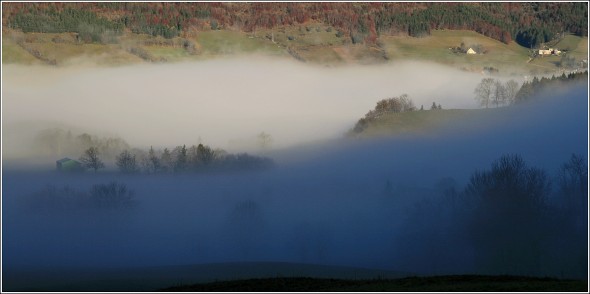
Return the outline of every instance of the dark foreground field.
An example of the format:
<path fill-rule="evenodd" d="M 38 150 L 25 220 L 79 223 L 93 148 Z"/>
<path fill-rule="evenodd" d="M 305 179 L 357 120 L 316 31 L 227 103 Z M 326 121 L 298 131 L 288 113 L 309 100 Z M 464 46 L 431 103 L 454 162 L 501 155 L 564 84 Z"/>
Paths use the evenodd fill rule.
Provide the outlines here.
<path fill-rule="evenodd" d="M 443 291 L 480 292 L 484 291 L 565 292 L 587 292 L 587 280 L 567 280 L 550 278 L 507 276 L 458 275 L 440 276 L 420 276 L 412 273 L 395 271 L 340 266 L 279 262 L 237 262 L 174 266 L 159 266 L 111 269 L 53 268 L 30 270 L 4 268 L 2 291 L 19 292 L 142 292 L 146 291 L 187 292 L 263 292 L 301 292 L 305 291 L 318 292 L 342 291 L 349 292 L 379 291 L 396 292 Z"/>
<path fill-rule="evenodd" d="M 344 292 L 361 292 L 365 291 L 374 292 L 380 291 L 393 292 L 438 291 L 449 292 L 447 291 L 469 292 L 473 291 L 508 292 L 518 291 L 531 292 L 545 291 L 550 292 L 587 292 L 587 281 L 581 280 L 563 280 L 548 278 L 539 278 L 508 276 L 488 276 L 466 275 L 457 275 L 456 276 L 412 277 L 393 279 L 350 280 L 342 279 L 324 279 L 300 277 L 282 278 L 252 279 L 198 284 L 161 289 L 161 291 L 176 292 L 186 291 L 191 292 L 203 291 L 208 292 L 231 292 L 248 291 L 261 292 L 265 291 L 272 292 L 297 292 L 301 291 Z"/>

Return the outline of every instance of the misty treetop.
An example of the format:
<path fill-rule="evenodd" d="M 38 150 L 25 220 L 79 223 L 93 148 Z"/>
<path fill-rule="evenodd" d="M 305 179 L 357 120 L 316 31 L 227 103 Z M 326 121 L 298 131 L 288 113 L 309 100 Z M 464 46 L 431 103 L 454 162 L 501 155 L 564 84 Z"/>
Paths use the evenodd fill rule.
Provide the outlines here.
<path fill-rule="evenodd" d="M 579 81 L 586 81 L 588 76 L 588 71 L 582 72 L 574 72 L 567 74 L 564 73 L 560 76 L 553 76 L 550 78 L 545 77 L 539 78 L 535 76 L 531 81 L 525 81 L 520 88 L 516 81 L 510 80 L 504 83 L 493 78 L 483 78 L 474 90 L 475 98 L 483 108 L 488 108 L 492 106 L 497 107 L 517 104 L 521 104 L 541 94 L 548 89 L 558 87 Z"/>
<path fill-rule="evenodd" d="M 3 8 L 3 17 L 9 27 L 34 32 L 78 32 L 82 38 L 97 41 L 104 38 L 104 32 L 120 33 L 124 29 L 137 33 L 144 33 L 170 38 L 178 36 L 190 29 L 205 30 L 227 28 L 249 32 L 262 28 L 274 28 L 280 26 L 303 24 L 313 21 L 320 22 L 336 28 L 339 36 L 347 35 L 353 43 L 363 42 L 375 45 L 378 36 L 388 34 L 404 34 L 415 37 L 424 36 L 437 29 L 465 29 L 472 30 L 505 43 L 515 40 L 524 47 L 536 47 L 566 32 L 587 37 L 587 26 L 588 4 L 583 2 L 479 3 L 293 3 L 147 3 L 89 2 L 85 3 L 4 3 Z"/>
<path fill-rule="evenodd" d="M 89 150 L 88 148 L 80 158 L 80 162 L 81 162 L 83 167 L 87 169 L 92 169 L 96 173 L 98 169 L 104 168 L 105 166 L 103 162 L 99 157 L 100 153 L 96 147 L 90 147 Z"/>
<path fill-rule="evenodd" d="M 130 149 L 130 145 L 123 139 L 115 137 L 100 137 L 86 133 L 76 134 L 69 130 L 65 130 L 61 128 L 50 128 L 39 131 L 36 135 L 33 140 L 35 150 L 44 155 L 51 156 L 60 157 L 72 154 L 81 154 L 91 147 L 96 147 L 102 158 L 108 160 L 113 159 L 124 150 Z"/>
<path fill-rule="evenodd" d="M 587 70 L 583 72 L 573 72 L 566 75 L 564 72 L 561 76 L 552 76 L 551 78 L 543 77 L 539 79 L 538 77 L 534 77 L 531 81 L 525 81 L 515 96 L 515 103 L 519 104 L 524 103 L 541 94 L 548 89 L 551 88 L 559 87 L 578 82 L 586 82 L 588 78 L 588 72 Z"/>
<path fill-rule="evenodd" d="M 496 107 L 514 104 L 518 89 L 518 84 L 515 80 L 510 80 L 505 83 L 491 78 L 484 78 L 476 87 L 474 91 L 476 96 L 475 98 L 482 107 L 488 108 L 492 105 Z"/>
<path fill-rule="evenodd" d="M 178 146 L 171 151 L 167 148 L 161 151 L 156 151 L 152 146 L 147 152 L 136 148 L 122 151 L 116 158 L 115 163 L 119 172 L 126 174 L 135 174 L 139 173 L 150 174 L 179 173 L 186 173 L 220 171 L 245 170 L 260 170 L 272 167 L 274 164 L 272 159 L 265 157 L 256 156 L 245 153 L 231 154 L 222 149 L 213 149 L 206 145 L 200 144 L 196 146 L 193 145 L 187 148 L 186 145 Z M 100 153 L 96 147 L 89 147 L 80 159 L 84 168 L 96 171 L 106 166 L 100 157 Z"/>

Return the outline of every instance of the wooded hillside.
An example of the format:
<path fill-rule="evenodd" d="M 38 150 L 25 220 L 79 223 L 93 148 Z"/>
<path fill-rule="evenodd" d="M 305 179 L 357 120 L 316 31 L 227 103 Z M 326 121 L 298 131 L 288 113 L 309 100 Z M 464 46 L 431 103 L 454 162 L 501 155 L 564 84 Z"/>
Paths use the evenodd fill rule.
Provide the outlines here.
<path fill-rule="evenodd" d="M 104 3 L 49 3 L 3 3 L 3 25 L 26 32 L 78 32 L 84 40 L 95 42 L 107 35 L 120 33 L 124 30 L 171 38 L 190 31 L 226 28 L 249 32 L 258 29 L 266 29 L 284 25 L 303 24 L 309 22 L 320 22 L 334 27 L 339 34 L 344 34 L 355 42 L 375 43 L 380 35 L 405 34 L 416 37 L 427 35 L 434 29 L 468 29 L 507 43 L 513 40 L 526 47 L 537 47 L 542 43 L 549 41 L 563 33 L 571 33 L 581 36 L 587 36 L 588 4 L 583 2 L 503 3 L 279 3 L 123 3 L 116 2 Z"/>

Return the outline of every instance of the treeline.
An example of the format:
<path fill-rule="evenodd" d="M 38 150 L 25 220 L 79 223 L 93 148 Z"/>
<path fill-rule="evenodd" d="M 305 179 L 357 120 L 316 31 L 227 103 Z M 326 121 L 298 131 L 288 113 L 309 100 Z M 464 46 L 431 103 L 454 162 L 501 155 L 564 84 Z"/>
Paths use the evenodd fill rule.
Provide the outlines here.
<path fill-rule="evenodd" d="M 367 129 L 372 122 L 386 114 L 407 112 L 416 111 L 417 109 L 412 101 L 407 94 L 402 94 L 401 96 L 389 98 L 378 101 L 374 109 L 369 111 L 366 115 L 357 122 L 351 131 L 353 133 L 360 133 Z M 442 109 L 442 106 L 433 102 L 432 107 L 431 105 L 430 110 L 438 110 Z M 424 106 L 421 106 L 420 111 L 424 110 Z"/>
<path fill-rule="evenodd" d="M 573 154 L 567 162 L 563 163 L 553 178 L 545 170 L 528 165 L 520 155 L 507 154 L 494 161 L 489 168 L 473 172 L 466 186 L 460 190 L 453 180 L 446 180 L 439 188 L 440 194 L 415 206 L 414 212 L 406 224 L 407 238 L 401 238 L 421 257 L 409 258 L 414 262 L 423 261 L 432 266 L 436 265 L 442 270 L 453 268 L 458 256 L 465 256 L 465 251 L 454 255 L 449 248 L 472 248 L 477 274 L 499 274 L 566 277 L 571 278 L 587 278 L 588 194 L 588 162 L 581 156 Z"/>
<path fill-rule="evenodd" d="M 567 74 L 563 73 L 561 76 L 553 76 L 550 78 L 543 77 L 539 79 L 536 75 L 531 81 L 525 81 L 520 87 L 515 80 L 510 80 L 504 83 L 493 78 L 483 78 L 474 90 L 475 98 L 482 107 L 488 108 L 492 106 L 496 107 L 519 104 L 529 101 L 532 97 L 536 97 L 543 93 L 547 89 L 557 87 L 578 81 L 586 81 L 588 77 L 588 71 L 582 72 L 574 72 Z"/>
<path fill-rule="evenodd" d="M 106 159 L 113 159 L 123 151 L 131 148 L 129 144 L 123 139 L 116 137 L 101 137 L 87 133 L 76 134 L 69 130 L 65 130 L 60 128 L 50 128 L 39 131 L 33 139 L 34 152 L 42 155 L 56 157 L 64 156 L 66 154 L 80 154 L 91 147 L 95 147 Z"/>
<path fill-rule="evenodd" d="M 510 80 L 505 83 L 492 78 L 484 78 L 476 87 L 474 91 L 476 98 L 482 107 L 489 108 L 491 105 L 496 107 L 507 105 L 511 105 L 515 104 L 517 92 L 519 91 L 519 86 L 517 82 L 513 80 Z"/>
<path fill-rule="evenodd" d="M 214 171 L 259 170 L 272 167 L 274 164 L 273 160 L 269 158 L 250 155 L 246 153 L 233 154 L 229 153 L 222 149 L 213 149 L 206 145 L 200 144 L 196 146 L 193 145 L 187 148 L 186 145 L 178 146 L 171 150 L 165 147 L 162 151 L 155 151 L 152 146 L 147 152 L 140 149 L 125 150 L 116 156 L 115 164 L 119 172 L 127 174 L 135 174 L 139 173 L 150 174 L 181 173 L 209 172 Z M 106 167 L 101 157 L 101 153 L 97 147 L 89 147 L 79 159 L 84 169 L 89 169 L 95 172 Z"/>
<path fill-rule="evenodd" d="M 302 24 L 311 21 L 316 21 L 335 27 L 339 34 L 345 33 L 351 38 L 373 44 L 381 34 L 406 34 L 417 37 L 427 35 L 434 29 L 461 29 L 472 30 L 506 43 L 515 40 L 525 47 L 534 47 L 551 40 L 562 33 L 571 33 L 582 36 L 588 36 L 587 23 L 588 4 L 583 2 L 501 3 L 324 3 L 179 3 L 119 2 L 97 3 L 5 3 L 3 7 L 3 18 L 10 27 L 36 32 L 81 31 L 79 18 L 87 17 L 87 22 L 99 31 L 108 29 L 117 32 L 124 27 L 134 32 L 151 34 L 171 38 L 192 27 L 199 29 L 231 28 L 249 32 L 261 28 L 272 28 L 282 25 Z M 70 14 L 76 14 L 75 21 L 66 21 Z"/>
<path fill-rule="evenodd" d="M 112 21 L 104 17 L 100 17 L 94 12 L 86 10 L 73 6 L 62 9 L 50 5 L 45 9 L 38 9 L 34 6 L 28 8 L 26 12 L 19 11 L 9 20 L 8 25 L 10 28 L 19 29 L 25 32 L 56 33 L 73 32 L 77 32 L 79 41 L 88 42 L 111 43 L 116 42 L 115 36 L 121 34 L 125 26 L 120 20 Z"/>
<path fill-rule="evenodd" d="M 550 78 L 543 77 L 539 79 L 538 77 L 534 77 L 531 81 L 525 81 L 516 95 L 515 99 L 516 103 L 521 103 L 529 101 L 533 97 L 535 97 L 541 94 L 549 88 L 557 87 L 575 82 L 586 81 L 588 80 L 588 72 L 587 70 L 583 72 L 573 72 L 566 75 L 564 72 L 561 76 L 553 76 Z"/>

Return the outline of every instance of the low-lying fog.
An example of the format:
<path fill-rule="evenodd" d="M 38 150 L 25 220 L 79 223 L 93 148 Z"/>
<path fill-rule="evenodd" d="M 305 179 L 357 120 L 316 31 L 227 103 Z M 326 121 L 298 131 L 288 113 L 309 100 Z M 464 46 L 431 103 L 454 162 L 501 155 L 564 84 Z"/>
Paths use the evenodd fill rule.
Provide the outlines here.
<path fill-rule="evenodd" d="M 281 148 L 306 142 L 339 137 L 380 100 L 407 93 L 419 109 L 422 104 L 428 110 L 434 101 L 446 108 L 474 108 L 473 90 L 483 76 L 431 64 L 412 62 L 375 66 L 353 66 L 330 68 L 309 65 L 286 60 L 252 57 L 247 59 L 216 60 L 174 64 L 128 66 L 116 68 L 50 68 L 3 65 L 3 123 L 10 133 L 4 134 L 6 141 L 14 141 L 35 129 L 57 125 L 95 134 L 117 135 L 135 147 L 172 147 L 183 144 L 192 145 L 201 141 L 211 146 L 225 149 L 231 152 L 249 151 L 253 138 L 262 132 L 272 135 L 274 148 Z M 3 151 L 5 158 L 22 151 L 26 144 L 14 144 Z"/>
<path fill-rule="evenodd" d="M 2 191 L 3 269 L 68 266 L 93 267 L 120 267 L 242 261 L 282 261 L 380 268 L 426 274 L 463 273 L 510 274 L 583 278 L 587 275 L 587 205 L 572 206 L 578 218 L 571 219 L 567 203 L 557 178 L 560 167 L 573 153 L 581 155 L 587 165 L 588 135 L 588 88 L 584 85 L 566 91 L 551 93 L 536 103 L 507 108 L 487 120 L 462 121 L 430 136 L 364 140 L 339 139 L 300 149 L 291 147 L 275 155 L 298 159 L 284 162 L 269 170 L 246 173 L 124 176 L 114 173 L 67 175 L 50 172 L 25 172 L 4 169 Z M 381 98 L 407 92 L 418 105 L 436 101 L 446 107 L 472 107 L 471 93 L 480 76 L 413 64 L 369 68 L 315 69 L 285 62 L 217 61 L 204 63 L 60 72 L 52 82 L 34 79 L 38 73 L 15 67 L 5 70 L 4 122 L 27 118 L 60 119 L 78 126 L 104 128 L 119 134 L 133 144 L 181 144 L 199 136 L 212 145 L 226 144 L 229 139 L 264 130 L 286 145 L 308 140 L 340 135 Z M 477 198 L 462 193 L 474 171 L 488 171 L 493 161 L 506 154 L 519 154 L 528 166 L 543 169 L 552 186 L 526 187 L 544 192 L 546 210 L 525 206 L 503 213 L 501 207 L 487 207 Z M 93 185 L 107 184 L 114 180 L 133 191 L 131 206 L 89 201 Z M 539 180 L 535 173 L 526 174 L 526 180 Z"/>

